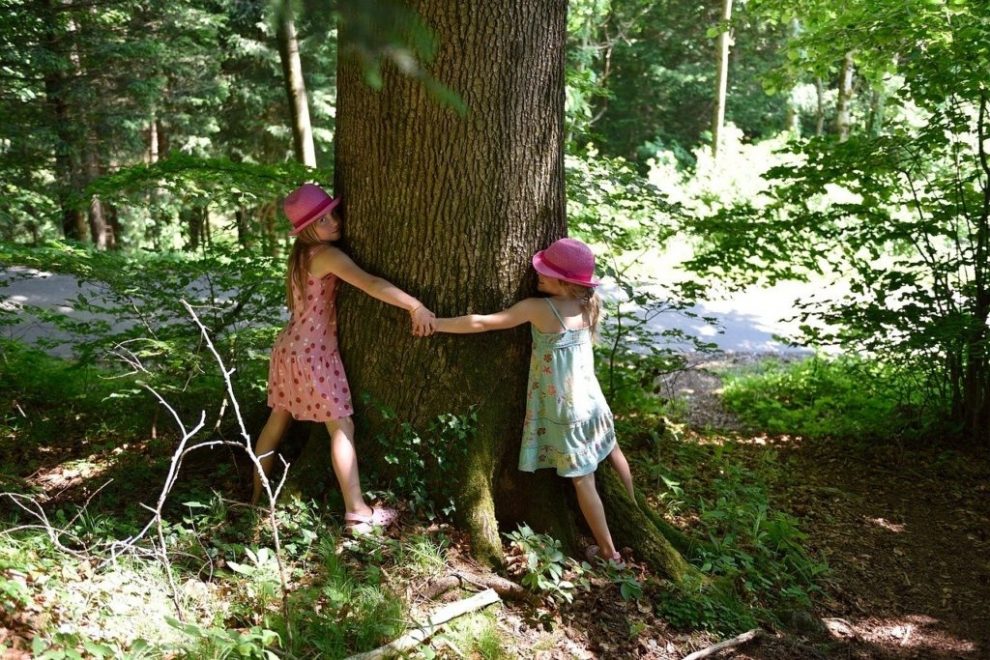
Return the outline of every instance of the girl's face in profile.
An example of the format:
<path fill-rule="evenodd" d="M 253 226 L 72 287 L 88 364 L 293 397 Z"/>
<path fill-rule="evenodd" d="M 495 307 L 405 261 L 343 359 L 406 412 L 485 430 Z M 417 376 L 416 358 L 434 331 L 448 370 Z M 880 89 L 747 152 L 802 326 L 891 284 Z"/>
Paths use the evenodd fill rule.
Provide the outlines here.
<path fill-rule="evenodd" d="M 335 211 L 326 214 L 314 223 L 317 235 L 322 242 L 333 242 L 339 240 L 342 234 L 342 224 Z"/>
<path fill-rule="evenodd" d="M 558 295 L 561 291 L 559 284 L 559 279 L 548 277 L 538 273 L 538 291 L 552 295 Z"/>

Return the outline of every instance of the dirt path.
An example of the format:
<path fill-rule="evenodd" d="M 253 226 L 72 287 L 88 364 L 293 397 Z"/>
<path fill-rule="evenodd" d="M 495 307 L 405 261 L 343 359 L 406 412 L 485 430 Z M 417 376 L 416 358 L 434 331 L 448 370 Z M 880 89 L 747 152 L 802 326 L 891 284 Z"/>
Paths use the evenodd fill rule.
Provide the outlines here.
<path fill-rule="evenodd" d="M 827 559 L 833 574 L 817 613 L 842 651 L 837 657 L 872 658 L 990 658 L 990 541 L 987 534 L 990 527 L 990 462 L 986 454 L 933 447 L 903 447 L 890 444 L 849 447 L 833 442 L 791 442 L 781 448 L 796 486 L 790 490 L 790 509 L 802 515 L 810 546 Z"/>

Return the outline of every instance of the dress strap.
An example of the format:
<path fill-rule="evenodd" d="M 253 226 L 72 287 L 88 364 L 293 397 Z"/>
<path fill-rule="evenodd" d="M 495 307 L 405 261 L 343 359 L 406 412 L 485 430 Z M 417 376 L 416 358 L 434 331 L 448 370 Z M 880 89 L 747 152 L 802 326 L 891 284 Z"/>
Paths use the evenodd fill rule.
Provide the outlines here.
<path fill-rule="evenodd" d="M 548 298 L 544 298 L 550 307 L 554 315 L 557 319 L 561 326 L 564 331 L 568 330 L 562 318 L 550 299 Z"/>

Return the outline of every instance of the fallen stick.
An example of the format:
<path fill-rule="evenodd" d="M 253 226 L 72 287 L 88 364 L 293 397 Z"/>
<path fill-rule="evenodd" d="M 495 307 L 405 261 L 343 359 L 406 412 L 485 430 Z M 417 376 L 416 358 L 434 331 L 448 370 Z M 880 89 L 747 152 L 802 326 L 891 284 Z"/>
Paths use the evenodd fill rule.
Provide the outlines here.
<path fill-rule="evenodd" d="M 436 632 L 439 627 L 450 620 L 500 601 L 499 595 L 492 589 L 487 589 L 466 599 L 460 600 L 440 608 L 420 627 L 387 644 L 370 651 L 350 656 L 347 660 L 370 660 L 398 655 L 411 650 L 421 644 Z"/>
<path fill-rule="evenodd" d="M 738 636 L 718 643 L 685 656 L 682 660 L 699 660 L 713 655 L 723 650 L 740 646 L 762 635 L 763 631 L 757 628 L 744 633 Z"/>

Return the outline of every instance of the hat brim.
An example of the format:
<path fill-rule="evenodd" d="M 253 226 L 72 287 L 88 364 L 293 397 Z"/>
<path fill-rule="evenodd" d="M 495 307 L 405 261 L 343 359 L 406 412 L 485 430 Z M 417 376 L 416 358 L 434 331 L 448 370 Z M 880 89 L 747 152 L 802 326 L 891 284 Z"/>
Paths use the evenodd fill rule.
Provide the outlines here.
<path fill-rule="evenodd" d="M 300 225 L 293 227 L 288 234 L 291 236 L 296 236 L 310 225 L 335 209 L 339 204 L 341 200 L 340 196 L 332 199 L 324 209 L 320 210 L 311 218 Z"/>
<path fill-rule="evenodd" d="M 540 274 L 567 282 L 590 288 L 594 288 L 600 285 L 600 281 L 593 275 L 587 280 L 571 277 L 561 272 L 545 261 L 544 256 L 544 249 L 534 255 L 532 259 L 533 268 Z"/>

